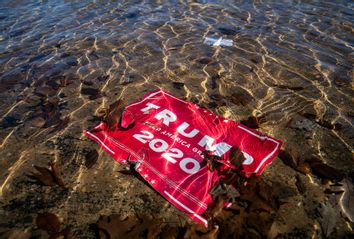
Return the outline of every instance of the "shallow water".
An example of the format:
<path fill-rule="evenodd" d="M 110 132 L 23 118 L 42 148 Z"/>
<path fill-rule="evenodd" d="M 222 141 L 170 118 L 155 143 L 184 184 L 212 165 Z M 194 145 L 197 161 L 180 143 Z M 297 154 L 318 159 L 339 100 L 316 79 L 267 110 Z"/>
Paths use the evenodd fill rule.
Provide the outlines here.
<path fill-rule="evenodd" d="M 127 190 L 138 183 L 117 176 L 118 165 L 101 151 L 96 168 L 88 170 L 82 165 L 84 153 L 97 145 L 82 136 L 81 131 L 97 123 L 94 117 L 120 97 L 130 102 L 157 88 L 162 88 L 180 97 L 196 102 L 218 114 L 239 121 L 255 116 L 262 118 L 259 130 L 284 141 L 284 148 L 293 152 L 302 160 L 314 154 L 327 163 L 349 175 L 353 170 L 354 115 L 353 100 L 353 26 L 354 14 L 352 1 L 288 1 L 181 1 L 174 1 L 170 3 L 142 1 L 92 1 L 0 1 L 0 168 L 1 193 L 5 207 L 1 213 L 8 218 L 1 221 L 1 228 L 32 228 L 32 220 L 36 212 L 45 210 L 55 212 L 79 234 L 88 230 L 86 225 L 96 222 L 99 214 L 146 209 L 141 202 L 125 203 L 123 191 L 135 199 L 141 194 Z M 54 160 L 60 163 L 68 191 L 44 189 L 29 183 L 24 174 L 31 170 L 31 164 L 42 165 Z M 293 189 L 295 171 L 277 159 L 263 174 L 271 180 L 280 182 Z M 309 216 L 312 206 L 300 206 L 306 213 L 290 215 L 282 233 L 291 231 L 299 214 L 311 229 L 317 220 Z M 310 200 L 322 202 L 326 196 L 318 179 L 309 176 Z M 234 44 L 228 47 L 203 45 L 204 37 L 220 37 L 233 40 Z M 160 210 L 162 204 L 175 213 L 159 196 L 149 192 L 150 210 Z M 349 231 L 346 222 L 342 217 L 338 222 L 337 233 Z M 291 204 L 301 201 L 301 196 L 293 194 Z M 77 214 L 77 205 L 86 204 Z"/>

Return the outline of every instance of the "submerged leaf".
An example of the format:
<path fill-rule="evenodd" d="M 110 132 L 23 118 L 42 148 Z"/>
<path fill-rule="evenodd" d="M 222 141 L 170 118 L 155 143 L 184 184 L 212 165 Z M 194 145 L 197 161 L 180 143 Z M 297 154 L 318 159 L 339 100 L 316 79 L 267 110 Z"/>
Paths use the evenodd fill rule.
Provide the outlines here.
<path fill-rule="evenodd" d="M 354 222 L 354 187 L 352 183 L 347 179 L 345 179 L 343 183 L 343 187 L 344 191 L 343 197 L 341 202 L 344 210 L 345 215 L 348 217 L 351 222 Z"/>
<path fill-rule="evenodd" d="M 339 181 L 343 179 L 344 178 L 344 174 L 340 171 L 326 164 L 320 159 L 314 156 L 312 158 L 308 160 L 309 163 L 311 168 L 314 173 L 322 178 Z"/>
<path fill-rule="evenodd" d="M 121 219 L 119 215 L 116 214 L 109 216 L 101 216 L 98 222 L 98 227 L 99 231 L 103 232 L 105 236 L 106 237 L 101 237 L 104 238 L 110 239 L 121 238 L 127 238 L 127 235 L 136 224 L 139 221 L 134 217 L 130 216 L 123 219 Z"/>
<path fill-rule="evenodd" d="M 156 238 L 161 231 L 161 221 L 158 219 L 150 215 L 134 216 L 129 216 L 122 219 L 118 214 L 114 214 L 110 216 L 103 216 L 99 219 L 98 224 L 98 228 L 104 238 L 116 239 L 125 238 L 145 238 L 152 239 Z"/>
<path fill-rule="evenodd" d="M 108 109 L 105 112 L 103 117 L 103 121 L 107 126 L 110 130 L 116 129 L 119 123 L 123 112 L 125 107 L 124 106 L 124 101 L 120 99 L 110 105 Z"/>
<path fill-rule="evenodd" d="M 217 172 L 222 165 L 224 164 L 218 161 L 222 159 L 221 158 L 217 156 L 212 154 L 212 152 L 208 151 L 203 151 L 202 153 L 203 157 L 203 161 L 201 163 L 201 167 L 207 166 L 209 171 L 214 172 L 212 171 L 217 170 Z"/>
<path fill-rule="evenodd" d="M 246 160 L 243 153 L 242 152 L 238 147 L 235 146 L 231 148 L 230 155 L 230 160 L 231 164 L 232 164 L 237 167 L 237 168 L 242 167 L 243 162 Z"/>
<path fill-rule="evenodd" d="M 179 89 L 183 89 L 184 85 L 184 83 L 182 82 L 172 82 L 174 88 Z"/>
<path fill-rule="evenodd" d="M 216 225 L 214 226 L 209 230 L 207 230 L 201 226 L 196 224 L 195 224 L 187 227 L 187 230 L 184 236 L 184 238 L 193 239 L 216 239 L 219 233 L 219 226 Z"/>
<path fill-rule="evenodd" d="M 98 154 L 97 150 L 92 150 L 87 153 L 86 152 L 85 159 L 85 164 L 86 168 L 90 169 L 96 162 L 98 158 L 99 154 Z"/>
<path fill-rule="evenodd" d="M 296 169 L 298 164 L 297 159 L 290 154 L 289 152 L 282 150 L 280 150 L 278 157 L 288 166 L 293 167 L 291 168 Z"/>
<path fill-rule="evenodd" d="M 56 215 L 52 213 L 47 212 L 45 213 L 41 213 L 37 215 L 36 221 L 37 227 L 48 232 L 49 233 L 55 233 L 59 231 L 60 227 L 61 224 L 59 219 Z"/>
<path fill-rule="evenodd" d="M 258 129 L 260 125 L 260 119 L 254 116 L 251 116 L 249 117 L 245 120 L 241 120 L 240 123 L 250 128 L 254 129 Z"/>
<path fill-rule="evenodd" d="M 321 207 L 318 209 L 321 217 L 320 222 L 323 233 L 327 238 L 332 232 L 337 221 L 338 216 L 336 211 L 328 202 L 324 204 L 321 204 Z"/>
<path fill-rule="evenodd" d="M 70 121 L 70 117 L 69 116 L 62 119 L 59 119 L 59 121 L 50 132 L 51 133 L 56 131 L 60 131 L 64 129 L 68 126 Z"/>
<path fill-rule="evenodd" d="M 50 164 L 51 168 L 51 172 L 53 177 L 56 184 L 62 187 L 64 187 L 64 183 L 60 177 L 60 169 L 58 164 L 54 162 Z"/>
<path fill-rule="evenodd" d="M 100 90 L 93 88 L 82 88 L 81 90 L 81 94 L 84 95 L 90 96 L 89 97 L 90 100 L 94 100 L 103 96 Z"/>
<path fill-rule="evenodd" d="M 305 193 L 306 189 L 305 185 L 303 181 L 299 175 L 298 173 L 296 176 L 296 180 L 295 184 L 300 194 L 301 192 L 301 194 Z"/>
<path fill-rule="evenodd" d="M 33 167 L 35 168 L 37 172 L 31 172 L 27 174 L 27 176 L 34 179 L 39 183 L 42 185 L 47 186 L 53 186 L 56 184 L 62 187 L 64 187 L 64 183 L 60 177 L 60 173 L 59 166 L 55 163 L 51 163 L 51 166 L 50 164 L 51 169 L 50 169 L 43 167 L 34 165 Z"/>
<path fill-rule="evenodd" d="M 53 176 L 50 170 L 44 167 L 42 167 L 34 165 L 33 167 L 38 171 L 36 172 L 30 172 L 27 176 L 36 180 L 41 184 L 45 186 L 51 186 L 55 185 L 55 181 Z"/>

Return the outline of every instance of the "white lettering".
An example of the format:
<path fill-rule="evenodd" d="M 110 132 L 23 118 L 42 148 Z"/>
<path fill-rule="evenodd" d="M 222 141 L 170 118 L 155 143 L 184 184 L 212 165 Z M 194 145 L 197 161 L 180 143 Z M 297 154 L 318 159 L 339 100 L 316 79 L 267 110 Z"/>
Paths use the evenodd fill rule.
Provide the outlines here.
<path fill-rule="evenodd" d="M 245 165 L 249 165 L 253 163 L 254 159 L 252 156 L 244 152 L 242 152 L 245 158 L 246 158 L 242 164 Z"/>
<path fill-rule="evenodd" d="M 151 133 L 147 131 L 144 130 L 140 132 L 143 134 L 135 134 L 132 136 L 141 142 L 144 143 L 146 143 L 148 139 L 150 139 L 154 138 L 154 135 Z"/>
<path fill-rule="evenodd" d="M 187 122 L 183 122 L 177 129 L 177 133 L 178 132 L 184 136 L 190 138 L 191 138 L 198 134 L 199 132 L 199 130 L 195 129 L 194 128 L 191 132 L 187 133 L 185 132 L 186 128 L 188 128 L 190 126 Z"/>
<path fill-rule="evenodd" d="M 151 103 L 147 103 L 145 108 L 141 109 L 141 111 L 145 113 L 149 113 L 149 110 L 152 109 L 159 109 L 160 107 L 161 106 L 157 106 Z"/>
<path fill-rule="evenodd" d="M 161 139 L 155 139 L 151 141 L 150 141 L 149 145 L 152 150 L 156 152 L 161 152 L 166 151 L 168 147 L 168 143 L 165 141 Z M 160 146 L 155 146 L 158 145 Z"/>
<path fill-rule="evenodd" d="M 156 115 L 155 114 L 155 118 L 159 120 L 163 119 L 163 123 L 167 126 L 169 126 L 169 123 L 172 122 L 176 121 L 177 120 L 177 116 L 172 112 L 166 109 L 162 111 Z"/>
<path fill-rule="evenodd" d="M 163 153 L 162 156 L 163 157 L 169 161 L 170 162 L 175 163 L 178 162 L 174 159 L 176 158 L 182 158 L 183 156 L 183 152 L 180 150 L 176 148 L 172 148 L 169 150 L 170 152 Z"/>
<path fill-rule="evenodd" d="M 199 162 L 192 158 L 183 158 L 185 159 L 181 160 L 179 164 L 181 169 L 185 172 L 189 174 L 193 174 L 197 172 L 200 168 L 200 166 Z M 187 168 L 187 164 L 193 164 L 193 167 L 191 168 Z"/>

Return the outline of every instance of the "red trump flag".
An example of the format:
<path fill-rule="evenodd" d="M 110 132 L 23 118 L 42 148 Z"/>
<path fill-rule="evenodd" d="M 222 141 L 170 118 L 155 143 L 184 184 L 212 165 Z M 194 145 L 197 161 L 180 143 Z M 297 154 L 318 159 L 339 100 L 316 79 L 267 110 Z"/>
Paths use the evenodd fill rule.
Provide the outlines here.
<path fill-rule="evenodd" d="M 135 163 L 137 172 L 166 199 L 197 222 L 207 225 L 207 221 L 202 215 L 213 201 L 212 196 L 208 193 L 221 176 L 217 170 L 212 171 L 202 164 L 204 156 L 203 152 L 207 151 L 221 158 L 225 168 L 232 167 L 229 163 L 230 154 L 232 147 L 239 147 L 245 159 L 243 163 L 243 177 L 249 177 L 253 175 L 258 176 L 264 169 L 277 155 L 283 142 L 242 125 L 234 121 L 218 116 L 203 108 L 193 103 L 182 100 L 160 89 L 148 94 L 139 101 L 126 106 L 121 119 L 120 126 L 112 130 L 103 123 L 99 124 L 93 131 L 84 131 L 85 135 L 94 140 L 119 163 Z"/>

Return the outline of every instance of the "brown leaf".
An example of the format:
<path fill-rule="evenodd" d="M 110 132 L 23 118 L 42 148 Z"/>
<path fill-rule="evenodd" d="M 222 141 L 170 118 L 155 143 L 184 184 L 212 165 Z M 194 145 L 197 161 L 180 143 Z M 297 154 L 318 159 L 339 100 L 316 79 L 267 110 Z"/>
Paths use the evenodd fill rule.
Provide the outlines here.
<path fill-rule="evenodd" d="M 131 230 L 138 222 L 137 218 L 132 216 L 129 216 L 123 219 L 121 219 L 119 215 L 115 214 L 114 214 L 110 216 L 101 216 L 98 222 L 98 229 L 103 232 L 107 239 L 112 239 L 127 238 L 127 235 Z"/>
<path fill-rule="evenodd" d="M 60 177 L 60 169 L 58 164 L 54 162 L 53 162 L 50 164 L 51 168 L 51 172 L 53 177 L 56 184 L 62 187 L 64 187 L 64 183 Z"/>
<path fill-rule="evenodd" d="M 340 217 L 336 214 L 339 213 L 334 209 L 330 203 L 326 202 L 327 203 L 321 204 L 321 205 L 318 209 L 319 212 L 321 217 L 320 222 L 322 230 L 325 236 L 326 237 L 330 236 L 331 232 L 332 233 L 338 218 Z"/>
<path fill-rule="evenodd" d="M 309 164 L 304 162 L 300 162 L 302 163 L 299 163 L 296 169 L 299 172 L 306 175 L 311 173 L 311 169 Z"/>
<path fill-rule="evenodd" d="M 138 238 L 143 237 L 149 239 L 155 239 L 161 231 L 161 220 L 154 216 L 145 214 L 145 215 L 138 216 L 140 223 L 134 229 L 130 235 L 131 238 Z M 147 231 L 147 236 L 146 234 Z"/>
<path fill-rule="evenodd" d="M 320 177 L 326 179 L 334 180 L 339 181 L 343 179 L 344 178 L 344 174 L 340 171 L 324 163 L 322 160 L 315 156 L 314 156 L 308 160 L 306 161 L 308 161 L 313 172 Z"/>
<path fill-rule="evenodd" d="M 39 96 L 41 97 L 45 97 L 52 96 L 57 93 L 56 92 L 56 91 L 50 87 L 46 86 L 40 86 L 35 89 L 34 94 Z"/>
<path fill-rule="evenodd" d="M 305 185 L 303 181 L 299 175 L 298 174 L 294 177 L 296 177 L 296 181 L 295 184 L 300 194 L 301 192 L 301 194 L 305 193 L 306 189 Z"/>
<path fill-rule="evenodd" d="M 120 121 L 122 113 L 123 113 L 125 107 L 124 105 L 124 101 L 120 99 L 110 105 L 103 118 L 103 120 L 109 128 L 111 130 L 116 128 Z"/>
<path fill-rule="evenodd" d="M 91 81 L 84 80 L 82 83 L 85 85 L 92 86 L 93 84 L 93 82 Z"/>
<path fill-rule="evenodd" d="M 100 91 L 100 90 L 92 88 L 82 88 L 81 90 L 81 94 L 84 95 L 90 96 L 89 97 L 90 100 L 94 100 L 99 98 L 103 96 L 101 92 Z"/>
<path fill-rule="evenodd" d="M 217 197 L 212 204 L 209 205 L 207 209 L 204 213 L 203 215 L 209 220 L 207 221 L 213 221 L 213 219 L 219 215 L 222 211 L 224 207 L 225 203 L 225 199 L 222 197 Z"/>
<path fill-rule="evenodd" d="M 60 186 L 64 187 L 64 184 L 60 177 L 60 173 L 59 166 L 55 163 L 51 163 L 51 169 L 50 169 L 43 167 L 34 165 L 33 167 L 38 171 L 36 172 L 31 172 L 27 174 L 27 176 L 34 179 L 42 185 L 47 186 L 53 186 L 56 184 Z"/>
<path fill-rule="evenodd" d="M 59 108 L 59 102 L 57 99 L 53 99 L 51 100 L 46 100 L 41 106 L 42 113 L 39 116 L 45 119 L 46 121 L 44 127 L 49 127 L 53 125 L 56 125 L 60 123 L 60 119 L 61 115 Z"/>
<path fill-rule="evenodd" d="M 62 77 L 61 79 L 60 77 L 59 84 L 61 87 L 64 87 L 68 85 L 71 84 L 71 83 L 67 77 Z"/>
<path fill-rule="evenodd" d="M 354 187 L 352 183 L 347 179 L 345 179 L 343 183 L 343 188 L 345 192 L 344 192 L 343 196 L 342 203 L 345 213 L 345 214 L 351 222 L 354 222 Z"/>
<path fill-rule="evenodd" d="M 242 152 L 238 147 L 234 146 L 231 148 L 230 155 L 230 161 L 233 165 L 237 167 L 237 168 L 242 167 L 242 163 L 246 160 Z"/>
<path fill-rule="evenodd" d="M 304 89 L 305 88 L 300 86 L 296 87 L 296 86 L 291 87 L 293 86 L 279 85 L 274 85 L 275 87 L 283 89 L 287 89 L 295 91 L 299 91 Z"/>
<path fill-rule="evenodd" d="M 246 223 L 247 233 L 248 235 L 251 231 L 253 237 L 250 238 L 266 238 L 267 235 L 269 231 L 274 220 L 274 219 L 273 215 L 267 212 L 252 212 L 248 214 L 247 215 L 245 219 Z M 248 230 L 250 229 L 254 230 L 252 231 Z"/>
<path fill-rule="evenodd" d="M 184 85 L 184 83 L 182 82 L 172 82 L 174 88 L 177 89 L 183 89 Z"/>
<path fill-rule="evenodd" d="M 62 119 L 59 119 L 58 123 L 54 127 L 50 132 L 51 133 L 56 131 L 60 131 L 66 128 L 68 125 L 70 121 L 70 117 L 69 116 Z"/>
<path fill-rule="evenodd" d="M 37 116 L 39 117 L 36 117 L 32 119 L 31 119 L 30 123 L 32 126 L 40 128 L 44 126 L 46 122 L 45 119 L 41 118 L 43 117 Z"/>
<path fill-rule="evenodd" d="M 221 158 L 217 156 L 212 154 L 212 152 L 208 151 L 203 151 L 202 153 L 203 157 L 203 161 L 201 163 L 201 167 L 205 167 L 203 166 L 207 165 L 209 171 L 214 172 L 212 171 L 216 170 L 218 171 L 219 169 L 223 164 L 218 161 L 222 159 Z"/>
<path fill-rule="evenodd" d="M 219 227 L 217 226 L 212 226 L 212 228 L 210 230 L 198 224 L 193 224 L 191 225 L 187 225 L 187 230 L 183 238 L 190 239 L 216 239 L 219 233 Z"/>
<path fill-rule="evenodd" d="M 293 167 L 291 168 L 296 169 L 298 164 L 298 162 L 296 158 L 290 153 L 286 151 L 282 150 L 281 149 L 278 155 L 279 158 L 288 166 Z"/>
<path fill-rule="evenodd" d="M 325 120 L 321 120 L 317 122 L 319 125 L 328 129 L 332 130 L 336 127 L 330 122 Z"/>
<path fill-rule="evenodd" d="M 27 176 L 36 180 L 41 184 L 45 186 L 53 186 L 55 185 L 55 181 L 53 176 L 50 170 L 44 167 L 42 167 L 34 165 L 33 167 L 38 171 L 36 172 L 30 172 Z"/>
<path fill-rule="evenodd" d="M 0 238 L 13 239 L 28 239 L 32 238 L 31 235 L 32 234 L 25 229 L 13 228 L 10 229 L 5 231 L 2 230 L 0 233 Z"/>
<path fill-rule="evenodd" d="M 99 230 L 105 234 L 105 238 L 115 239 L 126 238 L 145 238 L 152 239 L 156 238 L 161 231 L 161 221 L 154 217 L 150 215 L 143 215 L 138 217 L 136 216 L 129 216 L 123 219 L 121 219 L 119 215 L 115 214 L 110 216 L 104 216 L 99 219 L 98 226 Z"/>
<path fill-rule="evenodd" d="M 250 128 L 254 129 L 258 129 L 260 126 L 260 120 L 259 118 L 254 116 L 251 116 L 249 117 L 245 120 L 241 120 L 240 123 Z"/>
<path fill-rule="evenodd" d="M 176 239 L 178 235 L 179 229 L 178 227 L 174 227 L 166 226 L 162 229 L 162 233 L 160 234 L 160 238 L 169 239 Z"/>
<path fill-rule="evenodd" d="M 43 213 L 41 213 L 37 215 L 36 221 L 37 227 L 48 232 L 49 233 L 55 233 L 59 231 L 60 227 L 61 224 L 59 219 L 55 214 L 47 212 Z"/>
<path fill-rule="evenodd" d="M 90 169 L 96 162 L 98 158 L 99 154 L 98 154 L 97 150 L 92 150 L 87 153 L 86 152 L 85 159 L 85 164 L 86 168 Z"/>
<path fill-rule="evenodd" d="M 254 101 L 254 97 L 247 91 L 240 87 L 235 89 L 236 92 L 231 95 L 231 101 L 237 105 L 241 105 L 245 106 Z"/>
<path fill-rule="evenodd" d="M 48 238 L 51 239 L 67 239 L 72 238 L 70 229 L 68 228 L 66 228 L 61 231 L 53 234 Z"/>

